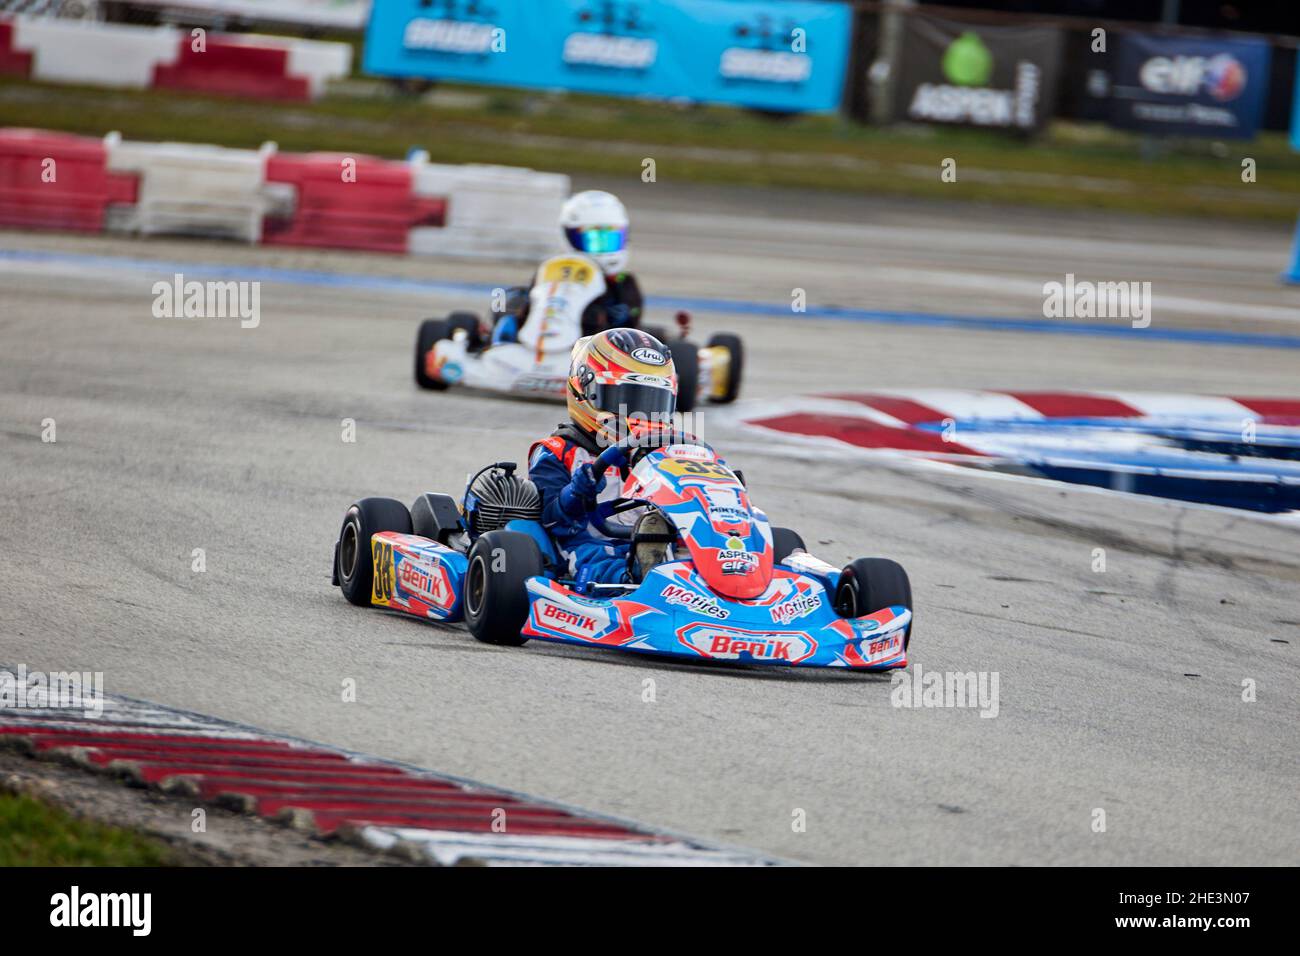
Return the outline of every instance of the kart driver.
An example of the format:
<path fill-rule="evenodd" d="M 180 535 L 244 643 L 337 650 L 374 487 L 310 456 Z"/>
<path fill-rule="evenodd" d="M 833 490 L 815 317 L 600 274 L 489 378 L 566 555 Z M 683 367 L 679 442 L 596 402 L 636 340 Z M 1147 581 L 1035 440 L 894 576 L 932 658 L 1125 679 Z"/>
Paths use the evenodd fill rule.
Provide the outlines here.
<path fill-rule="evenodd" d="M 542 523 L 559 547 L 578 583 L 617 583 L 629 581 L 629 542 L 605 536 L 590 523 L 597 499 L 618 497 L 619 469 L 596 475 L 591 462 L 607 447 L 631 436 L 653 445 L 658 437 L 672 434 L 678 381 L 670 352 L 654 336 L 637 329 L 623 328 L 601 331 L 574 344 L 566 387 L 569 421 L 560 425 L 550 436 L 534 443 L 529 450 L 529 478 L 538 489 L 543 502 Z M 610 522 L 634 523 L 641 508 L 612 517 Z"/>
<path fill-rule="evenodd" d="M 625 207 L 613 194 L 595 189 L 574 194 L 562 206 L 559 224 L 568 246 L 596 262 L 605 276 L 606 292 L 587 306 L 582 319 L 583 335 L 591 335 L 606 328 L 637 327 L 642 314 L 643 299 L 634 275 L 625 271 L 628 257 L 627 240 L 629 221 Z M 528 315 L 530 284 L 508 308 L 493 330 L 492 344 L 515 341 Z"/>

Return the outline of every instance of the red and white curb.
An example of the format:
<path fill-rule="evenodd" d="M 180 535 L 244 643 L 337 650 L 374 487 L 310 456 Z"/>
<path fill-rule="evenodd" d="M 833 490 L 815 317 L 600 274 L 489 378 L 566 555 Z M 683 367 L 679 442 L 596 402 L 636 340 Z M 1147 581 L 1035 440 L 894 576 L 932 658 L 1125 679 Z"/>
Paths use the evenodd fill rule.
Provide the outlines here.
<path fill-rule="evenodd" d="M 89 768 L 126 777 L 130 782 L 291 823 L 321 836 L 348 835 L 378 850 L 389 851 L 401 844 L 442 865 L 474 860 L 493 865 L 767 866 L 778 862 L 744 850 L 733 850 L 523 795 L 217 719 L 116 696 L 106 696 L 98 718 L 79 708 L 46 709 L 8 706 L 0 708 L 0 743 L 25 750 L 37 757 L 72 759 Z"/>
<path fill-rule="evenodd" d="M 1264 426 L 1291 429 L 1300 426 L 1300 399 L 1229 397 L 1171 393 L 998 391 L 921 388 L 801 396 L 775 402 L 757 403 L 736 410 L 742 425 L 795 437 L 864 449 L 943 459 L 998 456 L 1001 450 L 986 436 L 960 428 L 960 424 L 981 422 L 1028 423 L 1070 419 L 1228 423 L 1238 428 L 1246 420 Z M 959 427 L 945 434 L 945 421 Z"/>

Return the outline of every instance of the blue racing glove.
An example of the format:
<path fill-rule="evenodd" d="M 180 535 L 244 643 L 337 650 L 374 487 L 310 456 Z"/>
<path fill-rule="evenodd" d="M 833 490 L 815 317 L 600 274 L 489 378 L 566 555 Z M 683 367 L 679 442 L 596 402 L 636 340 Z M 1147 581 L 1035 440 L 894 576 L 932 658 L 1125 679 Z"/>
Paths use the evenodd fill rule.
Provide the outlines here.
<path fill-rule="evenodd" d="M 596 475 L 592 463 L 584 463 L 573 474 L 569 482 L 560 492 L 560 506 L 562 511 L 571 518 L 576 519 L 583 518 L 594 505 L 597 495 L 606 487 L 606 478 L 602 475 Z"/>

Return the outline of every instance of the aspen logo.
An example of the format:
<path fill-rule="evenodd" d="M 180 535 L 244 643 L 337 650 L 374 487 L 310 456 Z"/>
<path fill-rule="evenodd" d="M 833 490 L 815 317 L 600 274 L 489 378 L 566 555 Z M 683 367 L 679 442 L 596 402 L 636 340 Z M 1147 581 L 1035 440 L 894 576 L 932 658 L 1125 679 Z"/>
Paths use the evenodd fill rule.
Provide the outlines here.
<path fill-rule="evenodd" d="M 141 937 L 151 935 L 151 893 L 81 893 L 78 886 L 73 885 L 69 893 L 59 893 L 51 897 L 50 926 L 67 928 L 90 927 L 131 927 L 134 936 Z"/>
<path fill-rule="evenodd" d="M 678 635 L 681 643 L 707 658 L 729 660 L 747 658 L 759 661 L 797 663 L 811 656 L 817 649 L 817 643 L 806 633 L 768 632 L 718 628 L 705 625 L 686 629 Z"/>
<path fill-rule="evenodd" d="M 433 606 L 444 609 L 449 607 L 455 602 L 445 574 L 441 569 L 425 568 L 407 560 L 401 563 L 398 576 L 403 590 L 426 601 Z"/>
<path fill-rule="evenodd" d="M 594 614 L 581 613 L 549 601 L 542 601 L 537 604 L 536 616 L 541 626 L 562 631 L 568 635 L 584 638 L 590 638 L 607 625 L 608 621 L 603 615 L 599 617 Z"/>

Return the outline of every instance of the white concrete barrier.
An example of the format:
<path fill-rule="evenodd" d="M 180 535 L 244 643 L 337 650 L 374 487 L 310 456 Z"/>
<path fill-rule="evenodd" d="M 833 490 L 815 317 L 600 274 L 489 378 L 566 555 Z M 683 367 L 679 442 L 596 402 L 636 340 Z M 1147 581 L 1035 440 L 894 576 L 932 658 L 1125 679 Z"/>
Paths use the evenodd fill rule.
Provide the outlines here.
<path fill-rule="evenodd" d="M 414 166 L 414 190 L 417 195 L 449 197 L 446 225 L 440 229 L 412 229 L 409 250 L 412 254 L 475 258 L 537 259 L 561 248 L 558 221 L 561 206 L 569 194 L 571 181 L 567 175 L 506 166 L 428 164 L 417 157 Z"/>
<path fill-rule="evenodd" d="M 128 142 L 107 140 L 109 171 L 136 173 L 140 179 L 136 206 L 109 208 L 107 229 L 141 235 L 177 234 L 227 238 L 253 243 L 260 241 L 263 217 L 272 205 L 272 196 L 264 187 L 265 157 L 263 152 L 194 144 Z"/>

